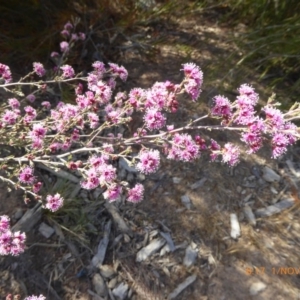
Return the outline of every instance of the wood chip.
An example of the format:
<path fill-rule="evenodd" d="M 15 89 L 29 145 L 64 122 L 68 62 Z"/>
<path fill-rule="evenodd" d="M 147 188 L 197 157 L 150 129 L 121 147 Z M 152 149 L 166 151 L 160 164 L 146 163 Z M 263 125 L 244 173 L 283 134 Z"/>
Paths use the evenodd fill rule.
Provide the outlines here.
<path fill-rule="evenodd" d="M 258 217 L 266 217 L 279 213 L 285 209 L 286 209 L 294 205 L 294 199 L 292 198 L 288 198 L 276 203 L 276 204 L 268 206 L 269 207 L 259 209 L 255 211 L 255 215 Z"/>
<path fill-rule="evenodd" d="M 173 292 L 169 294 L 168 299 L 169 300 L 175 299 L 180 293 L 195 281 L 197 277 L 196 275 L 191 275 L 183 282 L 177 286 Z"/>
<path fill-rule="evenodd" d="M 164 246 L 166 242 L 165 239 L 154 239 L 150 244 L 143 248 L 137 253 L 136 257 L 136 261 L 139 262 L 143 261 L 156 252 L 163 246 Z"/>
<path fill-rule="evenodd" d="M 237 239 L 240 235 L 240 227 L 237 216 L 236 214 L 230 214 L 231 231 L 231 234 L 230 234 L 233 239 Z"/>
<path fill-rule="evenodd" d="M 133 237 L 133 235 L 132 231 L 125 222 L 119 213 L 118 209 L 117 208 L 114 204 L 107 202 L 105 205 L 105 207 L 111 215 L 114 221 L 117 225 L 120 231 L 124 233 L 126 233 L 131 237 Z"/>
<path fill-rule="evenodd" d="M 41 203 L 37 203 L 33 208 L 26 211 L 26 212 L 20 220 L 12 227 L 12 231 L 14 232 L 17 231 L 28 232 L 33 228 L 36 223 L 40 221 L 42 214 L 42 207 Z"/>
<path fill-rule="evenodd" d="M 104 236 L 101 240 L 98 246 L 97 252 L 95 256 L 94 256 L 92 260 L 92 264 L 95 268 L 96 267 L 102 264 L 104 260 L 108 244 L 109 240 L 109 237 L 111 229 L 111 220 L 109 220 L 105 226 L 104 232 Z"/>

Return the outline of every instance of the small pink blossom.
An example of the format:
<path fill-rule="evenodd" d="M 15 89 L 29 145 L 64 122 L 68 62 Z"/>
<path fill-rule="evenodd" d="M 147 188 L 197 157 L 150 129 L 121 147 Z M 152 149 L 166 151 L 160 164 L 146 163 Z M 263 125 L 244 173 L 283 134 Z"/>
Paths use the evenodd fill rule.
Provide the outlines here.
<path fill-rule="evenodd" d="M 159 129 L 165 126 L 166 121 L 166 117 L 156 108 L 155 107 L 153 108 L 148 108 L 144 116 L 144 119 L 146 127 L 150 130 Z"/>
<path fill-rule="evenodd" d="M 213 99 L 214 103 L 214 106 L 211 111 L 213 116 L 216 116 L 224 118 L 225 120 L 229 120 L 232 115 L 232 111 L 231 104 L 228 98 L 220 95 L 219 96 L 215 96 Z"/>
<path fill-rule="evenodd" d="M 47 109 L 50 109 L 51 107 L 51 105 L 49 101 L 44 101 L 40 104 Z"/>
<path fill-rule="evenodd" d="M 0 216 L 0 233 L 2 233 L 8 231 L 10 228 L 10 219 L 7 215 L 4 215 Z"/>
<path fill-rule="evenodd" d="M 79 32 L 78 35 L 79 39 L 83 41 L 87 38 L 86 37 L 85 33 L 81 32 Z"/>
<path fill-rule="evenodd" d="M 113 75 L 118 76 L 119 76 L 122 81 L 126 81 L 128 76 L 128 73 L 126 69 L 122 66 L 118 66 L 118 65 L 113 63 L 109 63 L 110 69 L 110 71 Z"/>
<path fill-rule="evenodd" d="M 132 189 L 129 189 L 128 194 L 128 196 L 127 201 L 135 203 L 141 202 L 143 200 L 144 194 L 144 186 L 141 184 L 137 183 Z"/>
<path fill-rule="evenodd" d="M 69 31 L 74 28 L 73 27 L 73 26 L 71 22 L 69 21 L 64 25 L 64 29 Z"/>
<path fill-rule="evenodd" d="M 11 98 L 7 100 L 9 101 L 8 102 L 11 108 L 14 109 L 18 109 L 20 106 L 20 102 L 15 98 Z"/>
<path fill-rule="evenodd" d="M 63 206 L 64 199 L 63 199 L 59 193 L 58 193 L 53 196 L 52 195 L 48 195 L 46 198 L 46 203 L 44 207 L 48 209 L 53 212 L 55 212 L 60 208 Z"/>
<path fill-rule="evenodd" d="M 251 101 L 251 105 L 253 106 L 257 104 L 259 97 L 257 93 L 255 91 L 253 87 L 247 84 L 242 84 L 239 88 L 238 90 L 240 94 L 245 96 Z"/>
<path fill-rule="evenodd" d="M 62 53 L 64 53 L 68 51 L 69 51 L 69 43 L 65 41 L 64 41 L 60 43 L 60 48 Z"/>
<path fill-rule="evenodd" d="M 277 158 L 283 155 L 287 150 L 287 145 L 288 147 L 289 143 L 288 137 L 281 133 L 276 133 L 272 138 L 272 151 L 273 155 L 272 156 L 273 158 Z"/>
<path fill-rule="evenodd" d="M 4 79 L 5 83 L 8 83 L 12 81 L 12 77 L 10 69 L 8 66 L 0 63 L 0 76 Z"/>
<path fill-rule="evenodd" d="M 83 188 L 88 190 L 95 189 L 99 184 L 100 183 L 98 173 L 96 169 L 94 168 L 92 168 L 87 171 L 86 172 L 86 179 L 80 183 Z"/>
<path fill-rule="evenodd" d="M 34 62 L 33 65 L 34 72 L 40 77 L 43 77 L 45 75 L 46 71 L 43 65 L 44 64 L 42 64 L 38 62 Z"/>
<path fill-rule="evenodd" d="M 38 193 L 40 190 L 42 186 L 42 182 L 38 182 L 34 184 L 33 187 L 33 191 L 34 193 Z"/>
<path fill-rule="evenodd" d="M 33 174 L 34 170 L 28 166 L 27 166 L 20 170 L 19 177 L 19 181 L 26 184 L 33 184 L 36 178 L 35 177 Z"/>
<path fill-rule="evenodd" d="M 122 188 L 121 186 L 116 184 L 111 184 L 103 194 L 104 199 L 106 199 L 110 201 L 110 202 L 117 201 L 120 197 L 122 192 Z"/>
<path fill-rule="evenodd" d="M 70 34 L 70 32 L 69 31 L 64 29 L 65 30 L 63 30 L 60 32 L 61 34 L 64 38 L 68 38 Z"/>
<path fill-rule="evenodd" d="M 11 125 L 15 124 L 19 116 L 16 112 L 9 110 L 5 110 L 4 114 L 2 116 L 2 122 L 7 123 L 5 124 Z"/>
<path fill-rule="evenodd" d="M 238 147 L 233 145 L 232 143 L 228 143 L 226 144 L 225 144 L 223 149 L 222 150 L 223 161 L 224 163 L 228 163 L 231 166 L 233 166 L 237 164 L 239 160 L 240 151 Z"/>
<path fill-rule="evenodd" d="M 158 150 L 154 150 L 144 151 L 146 150 L 139 152 L 138 158 L 140 161 L 136 166 L 137 169 L 141 172 L 145 174 L 149 174 L 157 171 L 158 168 L 160 163 L 160 155 Z"/>
<path fill-rule="evenodd" d="M 75 74 L 74 69 L 69 65 L 64 65 L 59 68 L 63 71 L 63 75 L 62 73 L 63 78 L 73 78 Z"/>
<path fill-rule="evenodd" d="M 36 100 L 36 97 L 32 94 L 28 94 L 30 95 L 27 95 L 26 99 L 30 100 L 28 101 L 32 103 Z"/>

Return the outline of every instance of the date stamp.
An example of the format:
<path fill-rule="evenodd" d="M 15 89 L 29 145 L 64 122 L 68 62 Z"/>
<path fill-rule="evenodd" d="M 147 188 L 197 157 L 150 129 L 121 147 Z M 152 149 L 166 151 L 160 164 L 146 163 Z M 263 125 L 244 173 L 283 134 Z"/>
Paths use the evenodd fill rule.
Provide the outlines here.
<path fill-rule="evenodd" d="M 263 267 L 246 267 L 245 269 L 245 273 L 250 276 L 257 275 L 263 275 L 268 273 L 274 275 L 290 275 L 288 276 L 295 275 L 299 275 L 300 273 L 300 267 L 273 267 L 269 268 Z"/>

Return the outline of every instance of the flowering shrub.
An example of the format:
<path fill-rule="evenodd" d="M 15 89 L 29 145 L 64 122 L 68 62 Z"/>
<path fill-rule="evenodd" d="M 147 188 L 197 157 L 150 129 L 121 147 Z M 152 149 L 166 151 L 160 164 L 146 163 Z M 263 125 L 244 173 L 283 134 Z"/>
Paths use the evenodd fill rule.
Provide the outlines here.
<path fill-rule="evenodd" d="M 75 33 L 75 26 L 68 22 L 61 33 L 67 40 L 60 43 L 60 53 L 54 52 L 50 55 L 56 59 L 57 65 L 52 71 L 46 70 L 40 62 L 33 63 L 33 71 L 17 82 L 13 82 L 11 71 L 8 66 L 0 64 L 1 87 L 8 92 L 15 93 L 16 97 L 8 99 L 0 118 L 0 133 L 4 144 L 12 146 L 22 146 L 26 154 L 19 157 L 0 157 L 1 168 L 6 172 L 6 176 L 0 176 L 2 180 L 14 185 L 43 203 L 43 207 L 55 212 L 63 205 L 63 199 L 60 194 L 48 195 L 43 200 L 39 194 L 43 184 L 35 174 L 35 167 L 38 162 L 50 167 L 64 169 L 81 176 L 80 186 L 84 189 L 91 190 L 101 186 L 103 193 L 103 197 L 109 201 L 115 201 L 124 196 L 129 202 L 137 203 L 143 200 L 144 188 L 140 183 L 131 186 L 128 182 L 119 180 L 117 173 L 116 160 L 122 158 L 130 164 L 134 164 L 138 171 L 147 175 L 159 169 L 161 152 L 170 160 L 190 162 L 200 157 L 202 153 L 207 152 L 213 162 L 221 156 L 223 162 L 233 166 L 239 162 L 240 149 L 230 142 L 223 145 L 212 139 L 206 140 L 198 135 L 192 136 L 191 133 L 201 130 L 231 130 L 239 132 L 242 140 L 248 148 L 248 153 L 256 153 L 263 145 L 264 141 L 271 140 L 273 158 L 277 158 L 287 150 L 288 145 L 295 143 L 299 136 L 297 126 L 290 121 L 298 118 L 300 109 L 297 103 L 285 114 L 276 108 L 277 104 L 271 98 L 262 110 L 264 117 L 256 111 L 255 106 L 259 99 L 258 95 L 250 85 L 242 84 L 238 90 L 239 94 L 233 102 L 221 95 L 214 97 L 214 105 L 209 114 L 191 121 L 185 126 L 178 128 L 168 122 L 167 114 L 175 114 L 179 106 L 178 95 L 185 93 L 195 102 L 199 97 L 203 81 L 203 74 L 200 68 L 192 63 L 183 64 L 183 80 L 178 85 L 169 81 L 156 83 L 148 89 L 135 88 L 128 92 L 115 92 L 118 78 L 125 83 L 128 76 L 127 69 L 112 62 L 107 65 L 99 61 L 93 62 L 91 72 L 85 77 L 75 73 L 73 67 L 65 63 L 69 52 L 76 41 L 85 39 L 83 33 Z M 25 234 L 9 231 L 8 216 L 1 216 L 0 254 L 4 255 L 11 254 L 16 255 L 24 251 Z M 71 85 L 74 89 L 75 104 L 59 102 L 55 104 L 47 101 L 36 102 L 51 94 L 57 83 Z M 132 121 L 135 112 L 142 112 L 144 124 L 134 132 L 132 137 L 124 137 L 121 132 L 121 128 Z M 209 117 L 217 118 L 221 121 L 221 125 L 198 125 Z M 36 88 L 30 95 L 24 95 L 21 89 L 24 85 Z M 140 150 L 136 157 L 132 155 L 132 145 L 137 145 Z M 15 163 L 15 172 L 11 174 L 7 171 L 7 165 Z M 34 76 L 38 76 L 38 81 L 28 81 Z M 18 177 L 18 182 L 14 182 L 11 175 Z"/>

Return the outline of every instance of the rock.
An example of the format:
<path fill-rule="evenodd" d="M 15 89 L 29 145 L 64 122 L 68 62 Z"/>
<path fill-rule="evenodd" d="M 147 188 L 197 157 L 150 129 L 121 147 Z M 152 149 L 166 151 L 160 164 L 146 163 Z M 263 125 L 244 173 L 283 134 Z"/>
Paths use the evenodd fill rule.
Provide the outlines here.
<path fill-rule="evenodd" d="M 231 236 L 233 239 L 237 239 L 240 235 L 240 227 L 237 216 L 236 214 L 230 214 L 231 230 Z"/>
<path fill-rule="evenodd" d="M 181 182 L 182 178 L 177 177 L 173 177 L 172 179 L 174 184 L 179 184 Z"/>
<path fill-rule="evenodd" d="M 114 268 L 112 266 L 108 265 L 102 265 L 98 266 L 98 267 L 100 271 L 100 274 L 105 278 L 112 278 L 115 274 Z"/>
<path fill-rule="evenodd" d="M 250 206 L 246 205 L 243 209 L 243 211 L 247 219 L 251 225 L 256 226 L 256 220 L 253 212 Z"/>
<path fill-rule="evenodd" d="M 118 278 L 116 277 L 115 277 L 109 281 L 108 286 L 109 289 L 112 289 L 116 286 L 118 282 Z"/>
<path fill-rule="evenodd" d="M 128 292 L 129 286 L 127 284 L 123 283 L 119 284 L 116 288 L 114 288 L 112 292 L 113 294 L 117 299 L 118 300 L 124 300 L 126 297 Z"/>
<path fill-rule="evenodd" d="M 92 281 L 94 288 L 94 289 L 99 296 L 104 298 L 106 297 L 108 293 L 106 285 L 103 279 L 100 274 L 97 273 L 93 275 Z"/>
<path fill-rule="evenodd" d="M 198 255 L 198 249 L 194 247 L 192 246 L 194 245 L 189 245 L 186 249 L 185 254 L 184 261 L 183 259 L 183 264 L 187 267 L 188 267 L 192 266 L 195 262 Z"/>
<path fill-rule="evenodd" d="M 197 276 L 195 275 L 191 275 L 193 276 L 190 276 L 183 282 L 177 286 L 173 292 L 169 294 L 168 299 L 169 300 L 175 299 L 180 293 L 196 280 Z"/>
<path fill-rule="evenodd" d="M 196 182 L 190 186 L 192 190 L 197 189 L 197 188 L 202 187 L 207 180 L 207 178 L 203 177 L 205 178 L 203 178 L 200 180 Z"/>
<path fill-rule="evenodd" d="M 262 282 L 257 282 L 253 283 L 250 287 L 249 291 L 251 296 L 254 296 L 258 294 L 264 290 L 267 286 Z"/>
<path fill-rule="evenodd" d="M 181 201 L 184 206 L 189 210 L 191 209 L 191 202 L 190 198 L 186 195 L 185 195 L 181 197 Z"/>
<path fill-rule="evenodd" d="M 276 203 L 276 204 L 268 206 L 269 207 L 259 209 L 255 211 L 255 215 L 258 217 L 266 217 L 279 213 L 283 210 L 288 208 L 294 205 L 294 199 L 292 198 L 288 198 Z"/>
<path fill-rule="evenodd" d="M 154 253 L 158 251 L 161 247 L 165 245 L 166 241 L 163 239 L 154 239 L 150 244 L 143 248 L 137 253 L 136 260 L 138 262 L 144 261 L 146 259 Z"/>
<path fill-rule="evenodd" d="M 281 177 L 274 171 L 270 168 L 266 166 L 263 169 L 263 174 L 262 178 L 266 181 L 271 183 L 275 181 L 280 181 L 280 179 Z"/>
<path fill-rule="evenodd" d="M 43 222 L 42 222 L 39 227 L 39 229 L 38 229 L 41 234 L 46 238 L 50 238 L 55 231 L 53 228 Z"/>

